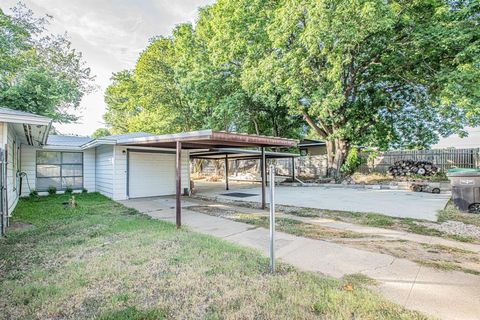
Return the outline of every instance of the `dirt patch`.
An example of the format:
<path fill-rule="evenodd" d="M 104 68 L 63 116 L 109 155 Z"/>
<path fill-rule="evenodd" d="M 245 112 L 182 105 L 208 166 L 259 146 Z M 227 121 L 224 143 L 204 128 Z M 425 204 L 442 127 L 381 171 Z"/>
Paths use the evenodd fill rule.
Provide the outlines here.
<path fill-rule="evenodd" d="M 15 221 L 10 224 L 11 225 L 7 228 L 7 232 L 12 231 L 22 231 L 34 228 L 34 226 L 30 224 L 16 221 Z"/>
<path fill-rule="evenodd" d="M 221 217 L 225 217 L 227 218 L 239 214 L 238 210 L 232 209 L 232 208 L 225 205 L 212 205 L 210 206 L 189 206 L 188 209 L 194 211 L 214 216 Z"/>

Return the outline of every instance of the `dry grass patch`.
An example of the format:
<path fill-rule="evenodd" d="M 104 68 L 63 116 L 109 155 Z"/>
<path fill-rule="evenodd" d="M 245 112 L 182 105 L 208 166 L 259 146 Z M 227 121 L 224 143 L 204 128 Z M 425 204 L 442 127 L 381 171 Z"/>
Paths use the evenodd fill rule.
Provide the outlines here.
<path fill-rule="evenodd" d="M 450 221 L 448 220 L 458 221 L 467 224 L 473 225 L 480 228 L 480 214 L 477 214 L 462 212 L 454 207 L 452 202 L 450 202 L 445 209 L 440 211 L 438 215 L 438 221 L 441 222 Z"/>

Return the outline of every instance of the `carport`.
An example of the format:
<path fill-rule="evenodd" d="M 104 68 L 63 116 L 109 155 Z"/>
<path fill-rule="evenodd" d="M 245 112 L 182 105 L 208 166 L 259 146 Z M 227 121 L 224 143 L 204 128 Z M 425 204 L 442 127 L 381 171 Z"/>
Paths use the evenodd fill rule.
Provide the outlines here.
<path fill-rule="evenodd" d="M 210 157 L 216 154 L 228 160 L 228 154 L 232 157 L 255 157 L 261 161 L 262 206 L 265 207 L 265 197 L 266 167 L 267 152 L 272 159 L 276 153 L 265 151 L 265 148 L 287 148 L 297 146 L 298 140 L 276 137 L 223 132 L 208 130 L 201 130 L 203 131 L 185 132 L 176 134 L 153 136 L 134 138 L 119 144 L 127 146 L 163 148 L 168 148 L 175 149 L 176 201 L 176 221 L 177 227 L 181 227 L 181 155 L 182 149 L 191 149 L 206 152 L 211 152 Z M 296 154 L 290 154 L 282 153 L 282 157 L 289 157 L 293 158 Z M 239 148 L 261 148 L 259 150 L 237 149 Z"/>
<path fill-rule="evenodd" d="M 228 160 L 245 160 L 247 159 L 265 161 L 269 159 L 291 159 L 292 171 L 292 179 L 295 180 L 295 163 L 294 159 L 301 155 L 290 153 L 259 150 L 255 150 L 231 148 L 224 148 L 220 149 L 214 149 L 207 151 L 192 152 L 190 155 L 190 159 L 219 160 L 225 160 L 225 189 L 229 191 L 229 182 L 228 178 L 229 174 L 229 167 Z M 262 180 L 263 179 L 265 172 L 264 173 L 265 166 L 261 165 L 260 167 Z M 263 196 L 262 203 L 262 208 L 265 208 L 265 200 Z"/>

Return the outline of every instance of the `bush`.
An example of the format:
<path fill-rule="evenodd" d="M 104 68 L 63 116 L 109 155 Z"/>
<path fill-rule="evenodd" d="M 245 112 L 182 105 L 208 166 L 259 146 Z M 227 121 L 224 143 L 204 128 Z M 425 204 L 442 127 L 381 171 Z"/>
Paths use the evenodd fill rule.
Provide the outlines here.
<path fill-rule="evenodd" d="M 57 188 L 54 186 L 50 186 L 48 189 L 49 196 L 50 195 L 55 195 L 57 192 Z"/>
<path fill-rule="evenodd" d="M 38 191 L 35 189 L 34 189 L 30 191 L 29 196 L 32 197 L 38 197 Z"/>
<path fill-rule="evenodd" d="M 82 193 L 84 194 L 88 193 L 88 190 L 86 188 L 82 188 Z"/>
<path fill-rule="evenodd" d="M 350 175 L 352 174 L 363 164 L 364 160 L 359 154 L 359 149 L 355 147 L 351 148 L 347 156 L 344 164 L 342 165 L 341 170 L 344 174 Z"/>
<path fill-rule="evenodd" d="M 71 186 L 67 186 L 65 190 L 65 193 L 68 194 L 72 194 L 73 192 L 73 188 Z"/>

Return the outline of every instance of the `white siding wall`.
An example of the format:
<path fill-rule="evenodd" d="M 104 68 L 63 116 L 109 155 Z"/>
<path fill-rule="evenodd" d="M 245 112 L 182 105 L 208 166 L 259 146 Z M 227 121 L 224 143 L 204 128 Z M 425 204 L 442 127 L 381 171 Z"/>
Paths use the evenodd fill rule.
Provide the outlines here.
<path fill-rule="evenodd" d="M 21 171 L 26 173 L 26 177 L 22 179 L 22 196 L 28 196 L 31 190 L 36 189 L 36 151 L 38 148 L 26 145 L 21 145 Z"/>
<path fill-rule="evenodd" d="M 113 198 L 113 174 L 114 162 L 113 151 L 114 147 L 111 145 L 106 145 L 95 148 L 96 152 L 96 162 L 95 168 L 96 172 L 95 191 L 99 192 L 108 197 Z"/>
<path fill-rule="evenodd" d="M 36 189 L 36 154 L 37 150 L 42 150 L 41 148 L 25 145 L 21 145 L 21 168 L 20 170 L 26 173 L 28 178 L 28 184 L 27 182 L 27 178 L 24 178 L 22 182 L 22 196 L 28 196 L 31 190 Z M 95 192 L 95 150 L 93 149 L 83 150 L 83 171 L 84 187 L 90 192 Z M 66 150 L 62 149 L 56 150 L 49 149 L 46 151 L 60 151 L 73 152 L 70 150 Z M 77 152 L 79 151 L 72 151 Z"/>
<path fill-rule="evenodd" d="M 90 192 L 96 191 L 115 200 L 127 199 L 126 189 L 127 183 L 127 154 L 122 152 L 127 149 L 124 147 L 108 145 L 104 145 L 93 149 L 84 150 L 84 187 Z M 42 149 L 24 145 L 21 146 L 21 159 L 20 170 L 27 174 L 30 187 L 28 186 L 26 177 L 23 179 L 22 196 L 28 196 L 31 189 L 35 189 L 36 175 L 36 151 Z M 182 153 L 182 189 L 189 188 L 190 174 L 190 169 L 189 152 L 185 149 Z M 67 150 L 54 150 L 57 151 L 69 151 Z"/>
<path fill-rule="evenodd" d="M 84 177 L 84 188 L 85 188 L 90 192 L 95 192 L 96 190 L 96 153 L 94 148 L 93 148 L 82 151 L 84 152 L 84 159 L 83 157 L 84 165 L 84 173 L 83 171 Z"/>
<path fill-rule="evenodd" d="M 113 200 L 120 200 L 127 199 L 126 189 L 127 183 L 127 154 L 126 152 L 127 148 L 119 146 L 115 146 L 114 175 L 114 193 Z M 186 150 L 182 150 L 182 193 L 184 188 L 190 188 L 190 167 L 189 152 Z M 135 149 L 130 148 L 131 152 Z M 172 171 L 172 175 L 176 174 Z M 146 167 L 145 170 L 149 170 Z"/>
<path fill-rule="evenodd" d="M 19 170 L 19 143 L 17 137 L 13 128 L 11 125 L 4 123 L 2 126 L 2 139 L 3 143 L 2 148 L 5 148 L 5 145 L 7 145 L 7 186 L 8 208 L 8 212 L 10 216 L 18 201 L 19 186 L 16 171 Z"/>
<path fill-rule="evenodd" d="M 126 184 L 127 160 L 126 162 L 127 157 L 126 148 L 117 146 L 115 146 L 114 149 L 115 158 L 114 159 L 114 176 L 113 181 L 114 185 L 113 200 L 123 200 L 127 199 L 126 190 Z M 122 152 L 125 151 L 125 153 Z"/>

